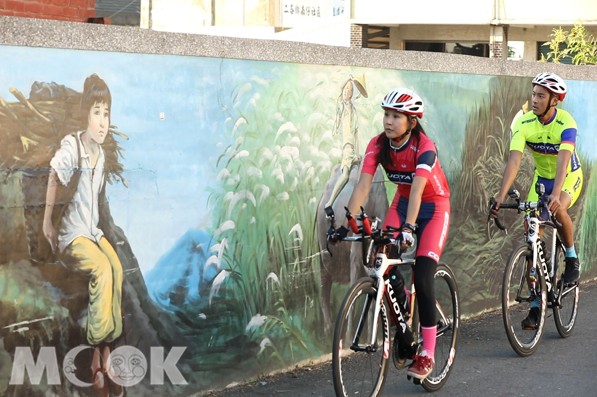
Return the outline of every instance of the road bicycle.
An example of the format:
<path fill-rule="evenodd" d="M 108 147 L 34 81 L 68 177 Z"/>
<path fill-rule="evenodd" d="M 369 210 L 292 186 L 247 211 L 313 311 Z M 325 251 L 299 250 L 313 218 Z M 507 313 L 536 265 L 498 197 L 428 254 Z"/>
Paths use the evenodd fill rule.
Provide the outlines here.
<path fill-rule="evenodd" d="M 504 270 L 501 298 L 503 321 L 508 339 L 512 347 L 517 354 L 524 357 L 533 354 L 537 348 L 543 334 L 548 309 L 552 309 L 557 330 L 562 339 L 571 335 L 578 311 L 579 293 L 579 282 L 564 284 L 559 272 L 564 262 L 565 249 L 557 230 L 557 220 L 552 216 L 543 200 L 544 188 L 541 184 L 537 188 L 539 201 L 521 201 L 519 192 L 513 188 L 508 195 L 514 202 L 501 204 L 500 209 L 514 209 L 524 214 L 524 243 L 513 249 Z M 523 327 L 523 321 L 529 313 L 533 302 L 539 303 L 538 318 L 535 327 Z M 494 222 L 498 228 L 505 231 L 506 227 L 495 217 Z M 496 201 L 492 198 L 490 202 L 490 209 L 494 207 Z M 546 259 L 546 247 L 549 255 Z"/>
<path fill-rule="evenodd" d="M 376 218 L 372 223 L 361 207 L 361 214 L 357 218 L 361 223 L 360 227 L 347 210 L 347 216 L 354 234 L 340 239 L 344 241 L 363 243 L 363 261 L 367 276 L 359 279 L 349 288 L 340 307 L 335 326 L 332 352 L 333 382 L 337 396 L 377 396 L 381 394 L 386 380 L 390 356 L 398 370 L 405 368 L 408 361 L 420 351 L 422 341 L 416 299 L 417 294 L 412 280 L 412 269 L 415 259 L 402 259 L 394 235 L 399 234 L 397 229 L 389 228 L 385 230 L 379 230 L 380 219 Z M 457 284 L 452 270 L 445 263 L 440 263 L 434 272 L 436 298 L 437 338 L 435 354 L 435 365 L 432 373 L 422 381 L 412 378 L 427 391 L 438 391 L 447 381 L 455 358 L 457 341 L 460 324 L 460 311 Z M 390 276 L 397 273 L 399 267 L 406 268 L 411 275 L 411 280 L 402 287 L 406 291 L 406 302 L 399 302 L 398 291 L 394 290 Z M 335 235 L 334 216 L 332 211 L 327 214 L 331 224 L 328 236 Z"/>

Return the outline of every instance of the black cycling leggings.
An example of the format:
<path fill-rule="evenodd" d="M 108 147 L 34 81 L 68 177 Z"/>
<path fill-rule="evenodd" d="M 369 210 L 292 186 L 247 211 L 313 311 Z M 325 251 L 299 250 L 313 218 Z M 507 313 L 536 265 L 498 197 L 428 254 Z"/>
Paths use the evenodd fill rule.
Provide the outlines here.
<path fill-rule="evenodd" d="M 414 280 L 416 292 L 416 299 L 418 303 L 418 308 L 421 326 L 426 327 L 436 326 L 436 314 L 435 301 L 434 278 L 435 271 L 437 264 L 433 259 L 425 256 L 417 256 L 414 268 Z"/>

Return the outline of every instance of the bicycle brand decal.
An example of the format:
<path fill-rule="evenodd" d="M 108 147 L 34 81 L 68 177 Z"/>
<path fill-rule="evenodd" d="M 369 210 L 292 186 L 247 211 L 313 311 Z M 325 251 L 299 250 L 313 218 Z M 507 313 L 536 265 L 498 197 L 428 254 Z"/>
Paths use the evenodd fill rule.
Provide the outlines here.
<path fill-rule="evenodd" d="M 404 318 L 400 309 L 400 306 L 394 291 L 390 283 L 390 279 L 386 279 L 384 282 L 392 303 L 393 309 L 399 321 L 399 323 L 402 329 L 402 332 L 406 332 L 407 327 L 406 322 Z"/>

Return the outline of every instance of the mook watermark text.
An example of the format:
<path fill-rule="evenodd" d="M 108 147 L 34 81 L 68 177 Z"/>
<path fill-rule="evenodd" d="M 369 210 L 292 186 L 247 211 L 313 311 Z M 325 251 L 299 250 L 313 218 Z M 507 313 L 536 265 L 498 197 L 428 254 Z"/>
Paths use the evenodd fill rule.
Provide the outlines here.
<path fill-rule="evenodd" d="M 140 350 L 134 347 L 125 345 L 117 348 L 110 352 L 106 370 L 111 380 L 124 387 L 130 387 L 136 385 L 149 375 L 151 385 L 163 385 L 166 377 L 173 385 L 186 385 L 187 382 L 177 367 L 177 363 L 187 347 L 175 346 L 165 355 L 164 347 L 151 347 L 149 361 Z M 58 362 L 55 347 L 41 347 L 36 358 L 30 347 L 16 346 L 9 385 L 24 385 L 27 373 L 29 380 L 28 384 L 39 385 L 45 371 L 48 385 L 59 385 L 61 382 L 59 373 L 61 369 L 66 379 L 75 386 L 82 387 L 89 387 L 93 384 L 80 380 L 76 375 L 75 360 L 78 354 L 85 350 L 94 348 L 87 345 L 81 345 L 72 349 L 65 355 L 61 368 Z"/>

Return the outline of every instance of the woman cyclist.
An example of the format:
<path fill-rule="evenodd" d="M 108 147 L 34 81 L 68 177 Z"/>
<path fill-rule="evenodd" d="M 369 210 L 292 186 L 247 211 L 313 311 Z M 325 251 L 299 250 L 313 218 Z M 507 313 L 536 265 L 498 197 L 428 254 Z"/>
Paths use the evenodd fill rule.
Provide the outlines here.
<path fill-rule="evenodd" d="M 348 208 L 351 213 L 357 213 L 366 200 L 370 190 L 376 169 L 381 164 L 385 171 L 389 180 L 397 184 L 397 190 L 382 227 L 391 226 L 401 229 L 401 249 L 414 244 L 414 233 L 417 237 L 416 263 L 414 267 L 414 278 L 423 339 L 421 355 L 415 355 L 407 373 L 409 376 L 422 380 L 430 374 L 433 368 L 437 326 L 435 309 L 434 272 L 443 250 L 448 233 L 450 216 L 449 187 L 444 173 L 440 165 L 435 145 L 425 133 L 419 121 L 423 117 L 424 107 L 422 99 L 414 92 L 405 88 L 397 88 L 390 91 L 382 101 L 381 106 L 384 111 L 383 123 L 384 131 L 370 140 L 364 155 L 362 173 L 348 203 Z"/>

